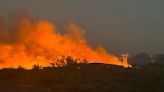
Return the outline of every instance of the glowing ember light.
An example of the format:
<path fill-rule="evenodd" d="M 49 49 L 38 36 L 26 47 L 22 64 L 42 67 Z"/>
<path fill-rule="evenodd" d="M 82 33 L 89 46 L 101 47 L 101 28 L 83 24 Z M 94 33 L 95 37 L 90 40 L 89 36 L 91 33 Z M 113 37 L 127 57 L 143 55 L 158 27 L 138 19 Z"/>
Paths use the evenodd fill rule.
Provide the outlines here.
<path fill-rule="evenodd" d="M 119 60 L 119 58 L 111 54 L 107 53 L 105 49 L 101 47 L 94 49 L 88 44 L 84 37 L 85 32 L 83 28 L 80 27 L 76 24 L 72 22 L 70 23 L 65 27 L 66 33 L 64 34 L 59 33 L 59 32 L 56 26 L 51 23 L 47 21 L 38 21 L 28 17 L 20 17 L 18 18 L 14 18 L 14 21 L 12 21 L 9 26 L 1 21 L 0 22 L 0 68 L 11 68 L 9 67 L 16 68 L 20 66 L 21 66 L 27 69 L 31 69 L 34 64 L 39 64 L 39 66 L 45 67 L 50 65 L 50 63 L 55 63 L 57 59 L 63 56 L 69 56 L 73 58 L 74 59 L 78 59 L 78 63 L 84 61 L 84 57 L 89 63 L 95 63 L 93 62 L 99 63 L 112 64 L 127 67 L 131 66 L 127 62 L 123 62 Z"/>

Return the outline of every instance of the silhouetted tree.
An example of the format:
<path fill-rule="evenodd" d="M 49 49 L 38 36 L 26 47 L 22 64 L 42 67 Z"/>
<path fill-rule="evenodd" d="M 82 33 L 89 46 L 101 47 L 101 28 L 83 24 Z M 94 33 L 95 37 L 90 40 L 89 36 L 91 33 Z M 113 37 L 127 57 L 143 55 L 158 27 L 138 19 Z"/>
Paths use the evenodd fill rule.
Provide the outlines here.
<path fill-rule="evenodd" d="M 51 63 L 49 64 L 53 67 L 55 67 L 55 63 Z"/>
<path fill-rule="evenodd" d="M 84 58 L 83 62 L 81 63 L 88 64 L 87 58 Z"/>
<path fill-rule="evenodd" d="M 34 64 L 32 69 L 37 70 L 41 69 L 40 68 L 39 65 L 35 64 Z"/>
<path fill-rule="evenodd" d="M 77 60 L 75 58 L 75 61 L 72 57 L 68 56 L 66 59 L 67 63 L 67 66 L 71 66 L 77 64 Z"/>
<path fill-rule="evenodd" d="M 58 67 L 64 67 L 66 65 L 65 58 L 63 55 L 62 58 L 56 60 L 54 64 L 55 65 Z"/>
<path fill-rule="evenodd" d="M 24 69 L 21 65 L 17 67 L 17 69 L 22 70 L 26 69 L 25 68 Z"/>

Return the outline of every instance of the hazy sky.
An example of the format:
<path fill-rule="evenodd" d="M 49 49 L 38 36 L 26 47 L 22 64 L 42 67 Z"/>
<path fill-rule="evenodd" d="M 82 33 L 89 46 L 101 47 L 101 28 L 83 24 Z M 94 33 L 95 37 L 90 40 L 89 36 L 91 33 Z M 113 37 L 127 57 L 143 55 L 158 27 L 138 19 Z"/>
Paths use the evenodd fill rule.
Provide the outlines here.
<path fill-rule="evenodd" d="M 108 51 L 117 55 L 123 52 L 127 52 L 133 55 L 140 52 L 160 53 L 164 52 L 164 4 L 164 0 L 0 0 L 0 15 L 5 15 L 11 12 L 22 9 L 27 10 L 32 16 L 43 19 L 46 19 L 56 24 L 61 27 L 70 21 L 74 21 L 78 24 L 85 28 L 87 32 L 86 36 L 88 41 L 93 45 L 96 44 L 100 44 L 104 46 Z"/>

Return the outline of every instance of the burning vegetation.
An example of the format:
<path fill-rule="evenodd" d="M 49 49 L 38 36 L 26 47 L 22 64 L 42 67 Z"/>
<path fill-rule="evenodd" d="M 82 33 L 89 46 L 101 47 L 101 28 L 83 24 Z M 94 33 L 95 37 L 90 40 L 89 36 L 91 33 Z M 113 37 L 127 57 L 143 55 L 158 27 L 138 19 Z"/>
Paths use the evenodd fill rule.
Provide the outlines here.
<path fill-rule="evenodd" d="M 78 63 L 80 63 L 88 61 L 88 63 L 99 63 L 112 64 L 121 66 L 128 67 L 129 65 L 127 61 L 123 62 L 119 60 L 119 58 L 111 54 L 107 53 L 105 49 L 103 47 L 93 48 L 89 45 L 84 37 L 85 33 L 84 29 L 77 25 L 77 24 L 73 22 L 67 23 L 69 24 L 65 26 L 65 33 L 63 34 L 60 33 L 59 30 L 56 25 L 44 20 L 38 20 L 31 17 L 27 14 L 23 13 L 20 13 L 13 15 L 8 18 L 2 17 L 0 17 L 0 68 L 16 68 L 20 66 L 27 69 L 31 69 L 33 65 L 37 64 L 42 67 L 50 66 L 51 65 L 56 66 L 60 66 L 60 63 L 57 62 L 64 57 L 70 57 Z M 66 63 L 65 59 L 62 63 L 62 64 L 66 64 Z"/>

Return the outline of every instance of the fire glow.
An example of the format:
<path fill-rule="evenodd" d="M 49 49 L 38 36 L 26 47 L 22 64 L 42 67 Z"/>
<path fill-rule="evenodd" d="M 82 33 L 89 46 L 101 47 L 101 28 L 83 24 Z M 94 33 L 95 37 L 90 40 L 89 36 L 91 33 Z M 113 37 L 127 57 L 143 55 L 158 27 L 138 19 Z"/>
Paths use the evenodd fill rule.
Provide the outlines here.
<path fill-rule="evenodd" d="M 1 17 L 0 22 L 0 68 L 16 68 L 20 66 L 21 66 L 27 69 L 31 69 L 33 65 L 39 63 L 40 66 L 44 67 L 49 66 L 51 62 L 52 63 L 56 62 L 56 58 L 58 58 L 64 56 L 69 56 L 73 58 L 74 59 L 78 59 L 80 64 L 80 62 L 85 58 L 89 63 L 99 63 L 112 64 L 127 67 L 129 66 L 128 62 L 123 62 L 119 60 L 119 58 L 111 54 L 107 53 L 105 49 L 103 47 L 99 47 L 94 49 L 88 44 L 84 37 L 85 32 L 84 29 L 79 26 L 75 23 L 71 22 L 66 25 L 65 30 L 65 34 L 61 34 L 56 26 L 56 25 L 44 20 L 39 21 L 28 16 L 23 16 L 23 18 L 21 14 L 21 18 L 20 16 L 12 17 L 12 19 L 6 22 L 3 17 Z"/>

